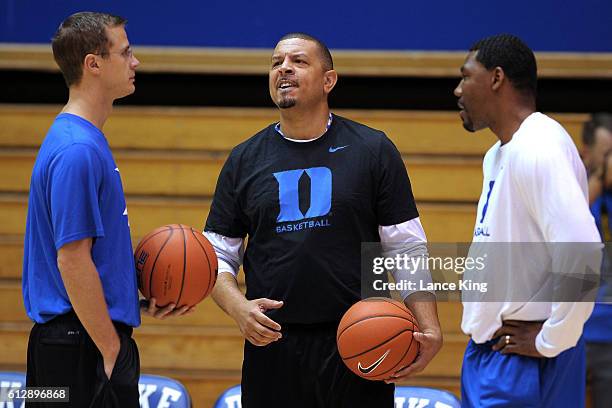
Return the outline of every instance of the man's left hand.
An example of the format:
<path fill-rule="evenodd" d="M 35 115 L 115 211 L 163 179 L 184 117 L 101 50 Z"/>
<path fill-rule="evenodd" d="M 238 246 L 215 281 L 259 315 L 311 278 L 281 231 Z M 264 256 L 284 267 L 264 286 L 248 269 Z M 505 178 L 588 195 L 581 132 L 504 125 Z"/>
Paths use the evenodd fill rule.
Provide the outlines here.
<path fill-rule="evenodd" d="M 493 337 L 500 337 L 499 341 L 492 347 L 492 350 L 501 352 L 501 354 L 515 354 L 532 357 L 540 358 L 545 357 L 538 352 L 535 345 L 536 337 L 541 330 L 543 322 L 533 322 L 509 320 L 503 322 L 502 327 L 496 331 Z"/>
<path fill-rule="evenodd" d="M 443 340 L 441 331 L 437 330 L 425 330 L 422 332 L 413 332 L 414 339 L 419 343 L 419 351 L 415 360 L 413 363 L 406 367 L 401 369 L 390 378 L 384 381 L 387 383 L 394 383 L 405 380 L 409 377 L 424 370 L 425 368 L 442 347 Z"/>
<path fill-rule="evenodd" d="M 180 316 L 192 313 L 195 311 L 195 306 L 184 306 L 177 309 L 175 304 L 172 303 L 164 307 L 156 307 L 156 298 L 151 298 L 148 300 L 141 300 L 140 304 L 141 306 L 141 312 L 147 315 L 161 320 L 165 319 L 169 317 L 173 317 Z"/>

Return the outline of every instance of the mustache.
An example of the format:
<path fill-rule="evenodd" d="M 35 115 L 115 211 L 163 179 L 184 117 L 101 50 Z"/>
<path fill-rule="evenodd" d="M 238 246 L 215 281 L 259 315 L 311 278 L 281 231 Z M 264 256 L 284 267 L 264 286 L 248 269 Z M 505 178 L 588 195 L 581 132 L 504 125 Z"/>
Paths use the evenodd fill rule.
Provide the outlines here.
<path fill-rule="evenodd" d="M 283 76 L 278 78 L 276 82 L 276 86 L 280 88 L 281 84 L 287 83 L 291 85 L 292 86 L 299 86 L 299 82 L 296 77 L 290 76 Z"/>

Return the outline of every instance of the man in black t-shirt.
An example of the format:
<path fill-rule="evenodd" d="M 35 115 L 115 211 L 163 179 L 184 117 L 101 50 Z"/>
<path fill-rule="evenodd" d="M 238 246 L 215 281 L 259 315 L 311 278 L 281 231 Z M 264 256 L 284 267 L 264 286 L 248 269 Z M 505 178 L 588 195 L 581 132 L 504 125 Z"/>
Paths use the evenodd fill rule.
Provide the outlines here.
<path fill-rule="evenodd" d="M 280 122 L 269 126 L 233 149 L 220 174 L 205 231 L 219 258 L 219 277 L 212 297 L 238 324 L 246 339 L 242 375 L 243 407 L 393 407 L 393 383 L 423 369 L 442 346 L 442 338 L 433 294 L 426 292 L 408 293 L 405 302 L 415 313 L 422 330 L 413 336 L 420 344 L 420 353 L 413 364 L 399 371 L 385 383 L 365 380 L 349 371 L 338 354 L 335 338 L 338 323 L 345 311 L 361 297 L 361 242 L 413 242 L 425 249 L 425 239 L 404 164 L 398 151 L 384 133 L 330 113 L 327 98 L 338 80 L 327 46 L 302 32 L 283 36 L 276 47 L 271 60 L 269 83 L 271 97 L 280 110 Z M 245 297 L 239 290 L 235 277 L 242 262 L 244 267 L 247 290 Z"/>

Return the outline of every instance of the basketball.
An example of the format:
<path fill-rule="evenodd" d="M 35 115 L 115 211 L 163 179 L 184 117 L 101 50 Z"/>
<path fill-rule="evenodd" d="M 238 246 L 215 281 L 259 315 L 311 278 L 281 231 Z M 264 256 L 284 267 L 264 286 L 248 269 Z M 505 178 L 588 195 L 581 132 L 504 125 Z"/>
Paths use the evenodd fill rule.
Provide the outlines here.
<path fill-rule="evenodd" d="M 369 298 L 358 302 L 348 309 L 341 320 L 337 332 L 337 345 L 340 356 L 349 369 L 359 376 L 369 380 L 384 380 L 389 378 L 399 370 L 411 364 L 418 354 L 419 344 L 413 337 L 413 332 L 419 330 L 414 315 L 403 303 L 388 298 Z"/>
<path fill-rule="evenodd" d="M 138 278 L 138 287 L 145 298 L 155 297 L 158 307 L 164 307 L 172 303 L 179 307 L 195 305 L 204 299 L 212 290 L 216 281 L 218 268 L 217 257 L 211 244 L 202 233 L 188 226 L 180 224 L 173 224 L 164 226 L 156 229 L 142 238 L 135 251 L 135 261 Z"/>

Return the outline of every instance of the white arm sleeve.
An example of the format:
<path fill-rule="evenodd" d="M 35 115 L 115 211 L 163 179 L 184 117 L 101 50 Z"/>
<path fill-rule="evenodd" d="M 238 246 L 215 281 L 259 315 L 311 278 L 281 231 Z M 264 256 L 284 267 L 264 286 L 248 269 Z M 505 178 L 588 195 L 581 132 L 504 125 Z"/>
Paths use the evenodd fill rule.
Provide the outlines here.
<path fill-rule="evenodd" d="M 584 188 L 580 184 L 585 177 L 577 172 L 579 167 L 572 166 L 572 157 L 559 146 L 548 146 L 547 149 L 537 149 L 524 153 L 516 163 L 515 182 L 527 204 L 529 211 L 543 233 L 545 242 L 549 243 L 553 272 L 567 271 L 578 274 L 589 271 L 598 274 L 602 258 L 585 252 L 590 248 L 600 248 L 600 244 L 590 245 L 582 243 L 599 243 L 600 239 L 594 220 L 589 210 Z M 583 326 L 593 310 L 593 301 L 569 302 L 553 302 L 550 317 L 545 321 L 541 330 L 536 339 L 536 350 L 546 357 L 553 357 L 576 345 L 583 331 Z M 572 245 L 577 251 L 568 251 L 570 243 L 580 243 Z"/>
<path fill-rule="evenodd" d="M 427 241 L 425 233 L 419 218 L 418 217 L 402 223 L 388 226 L 379 226 L 379 233 L 382 246 L 383 256 L 388 257 L 392 257 L 398 254 L 421 258 L 428 256 Z M 392 271 L 392 275 L 396 282 L 403 281 L 412 281 L 417 282 L 422 281 L 424 286 L 432 282 L 431 275 L 427 266 L 427 262 L 419 262 L 420 268 L 414 271 L 396 270 Z M 408 296 L 416 291 L 405 290 L 400 292 L 403 300 Z"/>
<path fill-rule="evenodd" d="M 240 267 L 243 261 L 244 251 L 244 239 L 240 238 L 232 238 L 208 231 L 202 232 L 212 245 L 218 258 L 218 273 L 231 273 L 235 278 L 237 275 Z"/>

